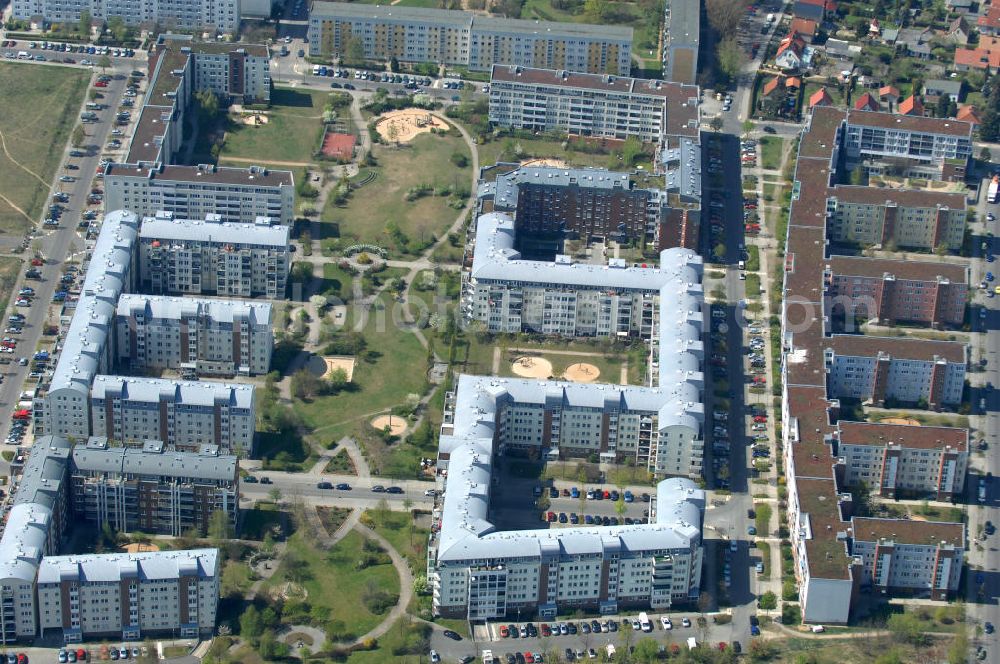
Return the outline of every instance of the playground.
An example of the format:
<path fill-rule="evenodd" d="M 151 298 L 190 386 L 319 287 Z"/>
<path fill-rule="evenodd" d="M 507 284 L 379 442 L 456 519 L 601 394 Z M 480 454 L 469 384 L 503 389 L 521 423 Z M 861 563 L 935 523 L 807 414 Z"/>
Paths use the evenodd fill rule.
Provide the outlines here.
<path fill-rule="evenodd" d="M 391 436 L 400 436 L 406 432 L 408 428 L 405 418 L 400 416 L 384 415 L 374 418 L 371 422 L 371 426 L 378 431 L 385 431 L 388 426 Z"/>
<path fill-rule="evenodd" d="M 408 143 L 421 133 L 428 133 L 435 129 L 445 131 L 449 129 L 448 124 L 423 109 L 403 109 L 396 111 L 390 111 L 380 116 L 375 123 L 375 130 L 384 141 L 399 143 Z"/>

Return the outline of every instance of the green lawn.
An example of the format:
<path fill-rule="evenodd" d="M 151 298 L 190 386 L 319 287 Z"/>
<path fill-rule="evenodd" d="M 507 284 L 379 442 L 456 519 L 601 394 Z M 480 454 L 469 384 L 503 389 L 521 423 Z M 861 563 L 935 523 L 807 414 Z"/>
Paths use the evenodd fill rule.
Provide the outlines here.
<path fill-rule="evenodd" d="M 360 359 L 354 369 L 352 384 L 355 389 L 335 395 L 320 396 L 309 402 L 295 400 L 293 407 L 323 445 L 339 439 L 330 434 L 344 432 L 332 426 L 356 421 L 361 415 L 386 409 L 404 402 L 408 393 L 424 394 L 426 371 L 426 352 L 413 334 L 393 323 L 392 299 L 384 295 L 377 301 L 388 308 L 381 311 L 372 310 L 363 333 L 371 357 Z"/>
<path fill-rule="evenodd" d="M 38 222 L 48 199 L 49 190 L 68 138 L 77 121 L 77 116 L 90 73 L 76 69 L 7 62 L 1 62 L 0 67 L 0 126 L 4 148 L 0 153 L 0 233 L 19 235 Z"/>
<path fill-rule="evenodd" d="M 370 586 L 399 596 L 399 579 L 391 563 L 375 565 L 358 570 L 357 564 L 364 556 L 363 537 L 356 532 L 350 532 L 328 553 L 317 548 L 311 538 L 304 534 L 297 534 L 289 540 L 286 555 L 273 577 L 263 587 L 268 589 L 281 587 L 288 582 L 300 584 L 307 592 L 307 600 L 311 605 L 326 607 L 330 612 L 330 621 L 342 621 L 352 634 L 362 635 L 378 624 L 384 615 L 375 615 L 369 611 L 363 599 Z"/>
<path fill-rule="evenodd" d="M 330 298 L 338 298 L 341 302 L 348 303 L 352 298 L 352 291 L 353 275 L 340 268 L 337 264 L 332 262 L 323 264 L 323 275 L 324 281 L 323 294 Z"/>
<path fill-rule="evenodd" d="M 570 144 L 564 145 L 565 141 L 541 138 L 508 138 L 494 140 L 477 146 L 481 166 L 488 166 L 502 161 L 515 162 L 537 158 L 560 159 L 575 167 L 586 167 L 609 168 L 613 160 L 617 163 L 616 157 L 610 153 L 591 153 L 574 150 Z"/>
<path fill-rule="evenodd" d="M 20 259 L 9 257 L 0 257 L 0 312 L 6 309 L 13 286 L 17 279 L 23 263 Z"/>
<path fill-rule="evenodd" d="M 246 539 L 263 540 L 265 534 L 276 526 L 286 529 L 294 523 L 285 512 L 280 511 L 277 505 L 272 502 L 259 501 L 254 508 L 244 512 L 241 519 L 240 537 Z M 290 534 L 285 530 L 285 535 Z"/>
<path fill-rule="evenodd" d="M 267 124 L 256 126 L 241 125 L 231 121 L 219 158 L 220 163 L 225 163 L 228 158 L 253 159 L 262 163 L 275 162 L 288 162 L 309 163 L 318 147 L 323 108 L 329 93 L 321 91 L 309 91 L 275 88 L 272 93 L 272 105 L 267 114 L 268 120 Z M 346 115 L 348 111 L 344 110 L 340 112 Z"/>
<path fill-rule="evenodd" d="M 772 136 L 765 136 L 760 139 L 760 147 L 761 165 L 763 169 L 779 169 L 781 162 L 781 155 L 784 144 L 784 139 Z"/>
<path fill-rule="evenodd" d="M 396 622 L 391 629 L 382 637 L 378 641 L 374 649 L 366 651 L 356 651 L 351 653 L 345 661 L 349 664 L 383 664 L 387 662 L 423 662 L 430 646 L 430 634 L 432 628 L 428 625 L 405 618 Z"/>
<path fill-rule="evenodd" d="M 429 531 L 414 525 L 413 518 L 409 512 L 386 511 L 379 514 L 377 510 L 369 510 L 366 514 L 373 518 L 375 525 L 374 530 L 387 539 L 398 552 L 408 561 L 411 571 L 415 576 L 425 573 L 427 561 L 427 542 Z"/>
<path fill-rule="evenodd" d="M 397 253 L 419 253 L 450 227 L 469 194 L 471 173 L 470 165 L 460 168 L 451 161 L 452 154 L 461 154 L 468 162 L 470 154 L 463 140 L 458 135 L 421 134 L 408 144 L 399 147 L 377 146 L 374 151 L 378 164 L 376 180 L 355 191 L 343 206 L 335 206 L 331 200 L 323 211 L 322 218 L 328 227 L 323 233 L 324 237 L 337 236 L 355 241 L 376 243 Z M 422 186 L 430 189 L 418 197 L 407 195 Z"/>

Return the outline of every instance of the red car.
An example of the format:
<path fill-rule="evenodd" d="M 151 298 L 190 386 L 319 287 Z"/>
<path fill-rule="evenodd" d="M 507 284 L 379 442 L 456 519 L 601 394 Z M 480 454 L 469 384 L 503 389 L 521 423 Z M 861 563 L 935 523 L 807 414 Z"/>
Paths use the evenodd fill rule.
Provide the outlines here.
<path fill-rule="evenodd" d="M 34 266 L 41 266 L 45 263 L 44 262 L 41 258 L 35 258 L 31 259 L 31 265 Z"/>
<path fill-rule="evenodd" d="M 510 634 L 508 626 L 504 625 L 501 625 L 499 629 L 500 636 L 503 638 L 507 638 L 511 635 Z"/>
<path fill-rule="evenodd" d="M 721 642 L 721 640 L 718 644 L 718 647 L 719 651 L 725 651 L 728 645 L 726 642 Z"/>
<path fill-rule="evenodd" d="M 548 511 L 546 517 L 547 515 L 547 521 L 549 522 L 553 522 L 556 520 L 556 516 L 554 512 Z"/>
<path fill-rule="evenodd" d="M 540 630 L 543 636 L 548 637 L 552 635 L 552 630 L 548 624 L 543 623 L 540 627 Z"/>
<path fill-rule="evenodd" d="M 534 655 L 530 652 L 525 652 L 523 653 L 526 664 L 534 664 L 535 660 L 535 659 Z"/>
<path fill-rule="evenodd" d="M 108 87 L 108 83 L 104 81 L 98 81 L 94 83 L 95 87 L 104 88 Z"/>
<path fill-rule="evenodd" d="M 754 418 L 754 422 L 757 423 L 766 423 L 767 419 L 765 416 L 757 416 L 755 417 Z"/>

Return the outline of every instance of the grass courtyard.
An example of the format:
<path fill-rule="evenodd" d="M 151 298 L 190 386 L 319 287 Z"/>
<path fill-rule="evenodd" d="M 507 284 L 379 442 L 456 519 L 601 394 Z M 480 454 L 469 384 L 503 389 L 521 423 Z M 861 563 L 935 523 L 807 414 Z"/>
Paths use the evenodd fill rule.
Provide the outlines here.
<path fill-rule="evenodd" d="M 272 92 L 272 105 L 266 114 L 267 124 L 252 126 L 237 123 L 232 116 L 219 157 L 219 163 L 245 166 L 245 160 L 252 160 L 256 163 L 278 163 L 283 162 L 305 164 L 313 161 L 313 153 L 318 149 L 324 106 L 331 93 L 324 91 L 292 90 L 288 88 L 275 88 Z M 344 118 L 349 129 L 353 131 L 348 109 L 340 109 L 337 116 Z"/>
<path fill-rule="evenodd" d="M 0 233 L 19 235 L 39 221 L 43 208 L 47 201 L 52 179 L 59 165 L 65 143 L 74 126 L 89 76 L 88 72 L 75 69 L 4 62 L 0 65 L 0 136 Z"/>
<path fill-rule="evenodd" d="M 781 162 L 782 152 L 784 148 L 784 139 L 772 136 L 765 136 L 760 139 L 760 146 L 761 168 L 768 170 L 775 170 L 780 168 Z"/>
<path fill-rule="evenodd" d="M 6 310 L 6 309 L 13 286 L 17 279 L 23 262 L 19 259 L 10 257 L 0 257 L 0 310 Z"/>
<path fill-rule="evenodd" d="M 376 243 L 395 253 L 418 253 L 429 246 L 451 226 L 470 193 L 471 179 L 471 156 L 465 143 L 456 132 L 445 134 L 421 134 L 411 142 L 399 147 L 375 146 L 374 151 L 378 166 L 375 179 L 357 190 L 340 206 L 336 205 L 332 197 L 322 213 L 325 237 L 336 236 L 353 241 Z M 455 161 L 464 162 L 463 166 L 456 165 Z"/>
<path fill-rule="evenodd" d="M 329 613 L 328 624 L 339 620 L 353 636 L 361 636 L 379 623 L 385 613 L 373 614 L 365 597 L 378 590 L 398 597 L 400 588 L 398 576 L 387 555 L 374 553 L 365 547 L 365 538 L 356 532 L 350 532 L 331 551 L 324 551 L 316 547 L 312 539 L 303 533 L 298 533 L 289 539 L 287 552 L 274 576 L 265 583 L 264 589 L 272 592 L 291 587 L 293 594 L 300 587 L 310 605 L 324 607 Z"/>

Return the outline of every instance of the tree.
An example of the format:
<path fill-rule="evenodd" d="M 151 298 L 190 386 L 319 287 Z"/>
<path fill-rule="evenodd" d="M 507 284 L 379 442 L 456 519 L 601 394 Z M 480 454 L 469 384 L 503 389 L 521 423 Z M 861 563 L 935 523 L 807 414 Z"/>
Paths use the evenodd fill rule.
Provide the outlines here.
<path fill-rule="evenodd" d="M 206 124 L 213 122 L 219 112 L 220 107 L 218 98 L 211 90 L 205 89 L 196 91 L 194 95 L 197 105 L 197 110 L 199 122 Z"/>
<path fill-rule="evenodd" d="M 980 139 L 991 142 L 996 140 L 1000 135 L 1000 73 L 993 76 L 989 83 L 989 93 L 981 120 L 980 131 Z"/>
<path fill-rule="evenodd" d="M 71 143 L 75 149 L 82 147 L 86 138 L 86 133 L 82 125 L 77 125 L 74 129 L 71 135 Z"/>
<path fill-rule="evenodd" d="M 950 99 L 948 95 L 942 93 L 938 98 L 935 108 L 935 116 L 939 118 L 945 118 L 949 117 L 948 113 L 950 105 Z"/>
<path fill-rule="evenodd" d="M 121 16 L 111 16 L 107 22 L 107 27 L 111 32 L 115 40 L 120 43 L 125 42 L 131 39 L 133 35 L 133 29 L 126 25 Z"/>
<path fill-rule="evenodd" d="M 992 157 L 991 152 L 988 147 L 983 147 L 978 158 L 982 161 L 988 163 L 990 162 Z"/>
<path fill-rule="evenodd" d="M 361 39 L 352 34 L 344 40 L 343 49 L 344 59 L 348 62 L 354 64 L 362 63 L 365 58 L 365 54 L 364 45 Z"/>
<path fill-rule="evenodd" d="M 920 620 L 915 614 L 903 612 L 891 615 L 887 623 L 887 627 L 895 639 L 915 645 L 921 645 L 925 643 L 927 638 Z"/>
<path fill-rule="evenodd" d="M 380 527 L 385 527 L 390 513 L 390 508 L 388 502 L 385 498 L 381 498 L 372 510 L 372 517 L 375 524 Z"/>
<path fill-rule="evenodd" d="M 724 124 L 723 119 L 719 116 L 714 116 L 709 122 L 709 126 L 713 131 L 718 132 L 723 128 Z"/>
<path fill-rule="evenodd" d="M 642 153 L 642 142 L 634 135 L 626 138 L 622 146 L 622 152 L 621 152 L 623 164 L 627 167 L 631 167 Z"/>
<path fill-rule="evenodd" d="M 268 492 L 268 496 L 271 501 L 275 503 L 279 503 L 282 498 L 282 493 L 279 488 L 275 487 Z"/>
<path fill-rule="evenodd" d="M 585 0 L 583 13 L 591 23 L 601 23 L 605 21 L 610 9 L 609 3 L 605 0 Z"/>
<path fill-rule="evenodd" d="M 635 645 L 634 656 L 636 661 L 642 664 L 651 664 L 659 659 L 659 643 L 654 638 L 646 637 L 639 640 Z"/>
<path fill-rule="evenodd" d="M 338 392 L 346 387 L 350 383 L 346 370 L 341 367 L 336 367 L 331 373 L 328 379 L 330 386 L 333 391 Z"/>
<path fill-rule="evenodd" d="M 772 591 L 768 591 L 762 595 L 759 600 L 759 608 L 763 610 L 775 610 L 777 607 L 777 599 L 776 594 Z"/>
<path fill-rule="evenodd" d="M 102 55 L 99 59 L 97 64 L 101 69 L 103 73 L 107 68 L 111 67 L 111 61 L 109 55 Z"/>
<path fill-rule="evenodd" d="M 91 30 L 92 20 L 92 15 L 88 10 L 81 11 L 79 22 L 79 29 L 82 34 L 86 36 L 89 36 Z"/>
<path fill-rule="evenodd" d="M 399 67 L 399 62 L 395 55 L 390 58 L 389 67 L 390 71 L 394 73 L 399 72 L 400 68 Z"/>
<path fill-rule="evenodd" d="M 744 60 L 744 55 L 738 43 L 735 38 L 728 38 L 719 42 L 716 48 L 717 65 L 720 73 L 730 82 L 735 81 L 739 76 Z"/>
<path fill-rule="evenodd" d="M 302 368 L 295 372 L 290 379 L 290 391 L 295 398 L 302 399 L 306 399 L 311 398 L 320 394 L 324 391 L 324 386 L 321 379 L 306 368 Z"/>
<path fill-rule="evenodd" d="M 734 36 L 741 20 L 745 14 L 747 3 L 743 0 L 706 0 L 705 5 L 707 17 L 710 25 L 723 39 Z"/>
<path fill-rule="evenodd" d="M 243 613 L 240 618 L 240 636 L 249 642 L 253 643 L 260 635 L 263 629 L 259 612 L 255 605 L 250 605 Z"/>
<path fill-rule="evenodd" d="M 217 546 L 233 537 L 233 531 L 229 515 L 225 510 L 217 509 L 210 514 L 207 530 L 208 537 L 214 541 Z"/>

